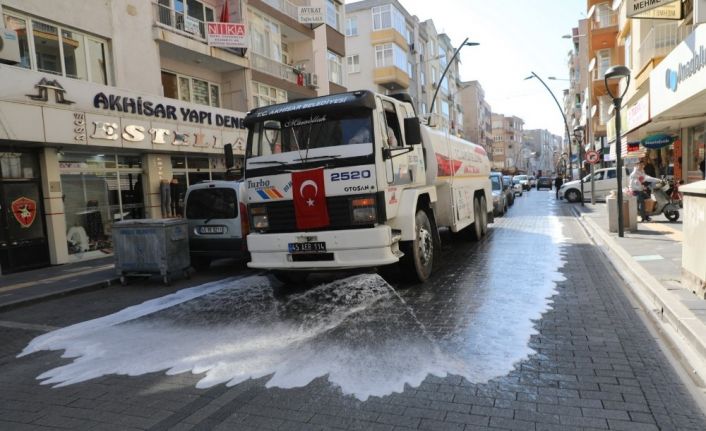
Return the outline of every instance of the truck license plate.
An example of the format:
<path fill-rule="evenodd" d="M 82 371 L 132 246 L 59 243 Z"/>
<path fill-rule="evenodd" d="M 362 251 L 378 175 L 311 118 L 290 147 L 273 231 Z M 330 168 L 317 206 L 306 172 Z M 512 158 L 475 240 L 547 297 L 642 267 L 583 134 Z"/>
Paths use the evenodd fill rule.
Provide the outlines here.
<path fill-rule="evenodd" d="M 198 231 L 201 234 L 221 234 L 225 233 L 225 227 L 223 226 L 199 226 Z"/>
<path fill-rule="evenodd" d="M 288 248 L 290 253 L 311 253 L 326 252 L 326 242 L 298 242 L 296 243 L 289 243 Z"/>

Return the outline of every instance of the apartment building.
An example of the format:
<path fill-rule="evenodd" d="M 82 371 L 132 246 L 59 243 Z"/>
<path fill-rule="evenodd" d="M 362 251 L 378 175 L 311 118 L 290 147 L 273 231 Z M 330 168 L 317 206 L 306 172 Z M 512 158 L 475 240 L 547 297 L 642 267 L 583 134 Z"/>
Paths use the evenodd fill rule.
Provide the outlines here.
<path fill-rule="evenodd" d="M 706 98 L 706 67 L 698 67 L 706 56 L 706 52 L 702 55 L 700 49 L 706 42 L 706 31 L 703 24 L 706 20 L 706 2 L 702 0 L 676 2 L 650 14 L 672 19 L 652 19 L 644 16 L 628 18 L 627 1 L 612 2 L 588 0 L 587 4 L 588 12 L 589 59 L 591 108 L 593 133 L 597 139 L 604 138 L 611 151 L 606 160 L 612 160 L 618 149 L 629 164 L 642 157 L 649 157 L 656 165 L 658 174 L 673 174 L 679 180 L 690 182 L 704 178 L 698 164 L 704 159 L 704 133 L 706 122 L 706 110 L 703 102 Z M 621 149 L 616 148 L 615 114 L 603 78 L 608 67 L 623 64 L 632 70 L 630 79 L 616 80 L 608 84 L 614 94 L 626 91 L 623 101 L 621 139 Z"/>
<path fill-rule="evenodd" d="M 460 82 L 459 89 L 460 102 L 465 110 L 463 118 L 463 138 L 483 146 L 489 154 L 492 153 L 493 144 L 492 125 L 492 110 L 485 98 L 485 92 L 478 81 L 467 81 Z"/>
<path fill-rule="evenodd" d="M 460 136 L 463 128 L 463 109 L 456 95 L 458 91 L 458 59 L 454 59 L 444 80 L 439 84 L 439 80 L 455 51 L 447 35 L 437 33 L 432 20 L 421 21 L 404 8 L 397 0 L 365 0 L 346 5 L 346 45 L 349 89 L 365 89 L 386 94 L 406 92 L 412 96 L 418 113 L 423 116 L 429 115 L 432 109 L 442 128 Z"/>
<path fill-rule="evenodd" d="M 545 129 L 523 130 L 522 141 L 522 151 L 530 156 L 525 163 L 529 168 L 526 172 L 537 173 L 541 171 L 543 175 L 547 175 L 556 171 L 556 166 L 561 156 L 562 144 L 562 137 L 553 134 Z"/>
<path fill-rule="evenodd" d="M 246 111 L 254 107 L 345 90 L 343 67 L 345 44 L 342 31 L 345 14 L 342 2 L 326 0 L 325 25 L 305 25 L 298 22 L 296 4 L 285 0 L 228 0 L 228 21 L 246 23 L 251 38 L 248 48 L 218 48 L 207 45 L 205 22 L 221 20 L 225 0 L 86 1 L 82 0 L 0 0 L 0 29 L 4 42 L 0 51 L 0 206 L 13 209 L 0 215 L 0 272 L 5 273 L 51 264 L 58 264 L 106 255 L 112 252 L 111 230 L 114 222 L 125 219 L 182 216 L 182 198 L 186 186 L 199 181 L 225 178 L 223 147 L 227 143 L 243 154 L 246 137 L 243 120 Z"/>
<path fill-rule="evenodd" d="M 519 161 L 521 153 L 521 145 L 523 133 L 524 121 L 519 117 L 493 113 L 491 118 L 493 142 L 492 147 L 492 159 L 491 161 L 493 169 L 502 170 L 513 172 L 519 169 Z"/>

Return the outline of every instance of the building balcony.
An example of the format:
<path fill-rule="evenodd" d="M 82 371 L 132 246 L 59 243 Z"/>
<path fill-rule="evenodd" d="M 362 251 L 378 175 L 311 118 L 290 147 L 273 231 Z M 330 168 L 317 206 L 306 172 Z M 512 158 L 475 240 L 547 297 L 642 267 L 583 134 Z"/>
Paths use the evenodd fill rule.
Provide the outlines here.
<path fill-rule="evenodd" d="M 266 81 L 277 87 L 283 88 L 291 93 L 308 97 L 315 97 L 315 90 L 318 86 L 318 78 L 315 73 L 301 72 L 295 68 L 257 53 L 250 51 L 249 55 L 251 68 L 253 71 L 253 79 L 260 81 Z M 266 75 L 269 79 L 258 78 L 257 72 Z M 272 78 L 276 79 L 274 82 Z"/>
<path fill-rule="evenodd" d="M 393 43 L 397 45 L 406 51 L 409 49 L 405 36 L 401 34 L 396 30 L 392 28 L 388 28 L 371 32 L 370 36 L 372 45 L 377 45 L 387 43 Z"/>
<path fill-rule="evenodd" d="M 264 3 L 268 5 L 286 15 L 295 20 L 298 20 L 298 5 L 292 3 L 286 0 L 260 0 Z M 305 6 L 308 4 L 301 4 L 301 6 Z"/>
<path fill-rule="evenodd" d="M 153 3 L 153 38 L 158 41 L 166 43 L 161 51 L 164 56 L 181 61 L 190 60 L 204 65 L 220 72 L 242 69 L 248 67 L 248 62 L 244 57 L 246 48 L 218 48 L 208 46 L 206 36 L 206 22 L 196 19 L 165 5 Z"/>
<path fill-rule="evenodd" d="M 668 54 L 680 43 L 679 32 L 679 28 L 676 22 L 659 25 L 651 29 L 641 43 L 634 61 L 636 66 L 636 71 L 641 72 L 649 65 L 650 70 L 654 68 Z"/>
<path fill-rule="evenodd" d="M 389 90 L 409 89 L 410 79 L 406 71 L 401 70 L 395 66 L 386 66 L 384 67 L 378 67 L 373 69 L 373 77 L 374 83 L 382 86 Z"/>
<path fill-rule="evenodd" d="M 617 42 L 617 37 L 619 29 L 618 24 L 618 13 L 604 8 L 597 8 L 590 17 L 589 25 L 590 43 L 590 50 L 593 51 L 615 47 Z"/>

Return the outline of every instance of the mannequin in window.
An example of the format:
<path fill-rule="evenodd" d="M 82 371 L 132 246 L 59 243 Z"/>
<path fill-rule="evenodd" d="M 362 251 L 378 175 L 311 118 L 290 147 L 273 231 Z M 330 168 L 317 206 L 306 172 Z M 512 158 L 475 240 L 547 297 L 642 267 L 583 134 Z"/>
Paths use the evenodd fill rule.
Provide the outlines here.
<path fill-rule="evenodd" d="M 170 182 L 166 179 L 162 179 L 160 182 L 160 197 L 162 217 L 167 218 L 171 217 L 171 193 Z"/>

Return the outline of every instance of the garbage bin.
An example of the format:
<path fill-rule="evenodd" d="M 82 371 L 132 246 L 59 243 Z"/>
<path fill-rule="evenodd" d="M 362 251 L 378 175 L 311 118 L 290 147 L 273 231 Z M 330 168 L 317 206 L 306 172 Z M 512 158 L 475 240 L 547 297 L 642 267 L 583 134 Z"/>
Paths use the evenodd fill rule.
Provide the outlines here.
<path fill-rule="evenodd" d="M 623 229 L 632 232 L 637 231 L 637 202 L 636 197 L 627 193 L 623 193 Z M 618 232 L 618 220 L 617 193 L 614 189 L 606 198 L 608 213 L 609 232 Z"/>
<path fill-rule="evenodd" d="M 122 284 L 126 284 L 129 276 L 143 276 L 160 275 L 167 286 L 170 282 L 174 274 L 181 273 L 188 279 L 190 263 L 188 240 L 188 225 L 186 219 L 139 219 L 118 222 L 113 225 L 113 239 L 115 262 L 115 268 Z"/>

